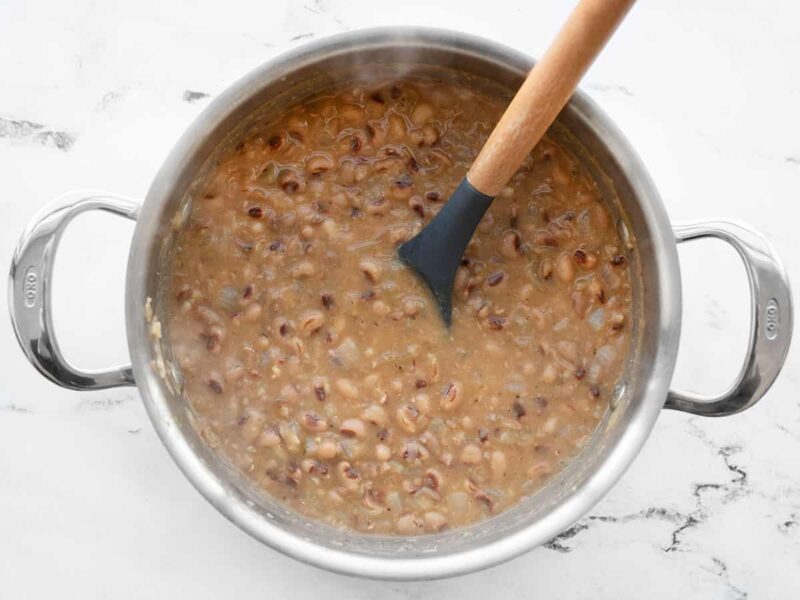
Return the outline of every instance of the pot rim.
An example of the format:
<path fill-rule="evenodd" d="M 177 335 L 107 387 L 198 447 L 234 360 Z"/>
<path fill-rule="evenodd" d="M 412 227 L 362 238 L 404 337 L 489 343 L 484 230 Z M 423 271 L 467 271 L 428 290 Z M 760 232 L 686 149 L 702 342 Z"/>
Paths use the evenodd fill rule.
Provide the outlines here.
<path fill-rule="evenodd" d="M 661 334 L 651 377 L 644 388 L 642 401 L 632 408 L 631 421 L 601 466 L 571 496 L 535 522 L 507 536 L 478 547 L 447 554 L 405 558 L 379 557 L 330 548 L 286 531 L 254 510 L 202 461 L 175 422 L 145 349 L 150 346 L 143 302 L 153 250 L 152 234 L 159 229 L 160 207 L 168 190 L 209 131 L 268 81 L 272 81 L 324 55 L 345 54 L 366 49 L 397 46 L 446 49 L 478 55 L 523 72 L 534 64 L 531 58 L 504 45 L 474 35 L 429 27 L 381 27 L 342 33 L 310 42 L 288 51 L 259 66 L 229 86 L 193 121 L 169 154 L 150 187 L 135 229 L 128 264 L 126 296 L 126 321 L 128 344 L 136 381 L 152 424 L 175 462 L 196 489 L 227 518 L 256 539 L 278 551 L 312 565 L 343 574 L 393 580 L 434 579 L 476 571 L 504 562 L 550 540 L 564 529 L 575 523 L 612 488 L 639 452 L 660 413 L 676 361 L 681 313 L 680 277 L 676 244 L 668 218 L 656 189 L 637 154 L 614 124 L 585 93 L 577 90 L 569 103 L 581 114 L 588 114 L 607 148 L 629 174 L 635 173 L 637 195 L 651 230 L 649 241 L 655 248 L 660 314 L 654 330 Z"/>

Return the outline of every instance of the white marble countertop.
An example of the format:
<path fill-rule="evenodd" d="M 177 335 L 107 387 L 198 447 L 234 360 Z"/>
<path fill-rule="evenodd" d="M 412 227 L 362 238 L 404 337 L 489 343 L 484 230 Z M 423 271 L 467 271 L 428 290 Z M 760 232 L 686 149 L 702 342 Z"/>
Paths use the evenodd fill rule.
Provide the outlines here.
<path fill-rule="evenodd" d="M 258 544 L 225 520 L 185 480 L 158 441 L 134 388 L 82 394 L 57 388 L 40 377 L 21 355 L 7 318 L 0 318 L 0 598 L 209 598 L 247 596 L 344 599 L 449 597 L 670 598 L 797 598 L 800 583 L 800 349 L 796 345 L 779 380 L 761 404 L 739 416 L 711 420 L 665 411 L 633 468 L 587 518 L 546 547 L 482 573 L 444 581 L 388 584 L 336 576 L 298 563 Z M 142 198 L 158 166 L 178 136 L 211 98 L 243 73 L 289 47 L 329 33 L 384 24 L 441 25 L 494 38 L 533 55 L 540 53 L 572 3 L 493 0 L 491 9 L 476 0 L 380 3 L 359 0 L 255 1 L 24 2 L 0 1 L 0 267 L 7 268 L 15 241 L 30 217 L 50 199 L 72 188 L 95 187 Z M 651 171 L 673 220 L 722 215 L 743 220 L 765 232 L 784 258 L 791 277 L 800 282 L 798 234 L 800 179 L 800 7 L 791 1 L 639 2 L 583 85 L 626 133 Z M 126 360 L 122 306 L 125 263 L 132 224 L 95 214 L 79 218 L 65 235 L 55 277 L 56 323 L 64 352 L 76 363 L 95 368 Z M 732 379 L 744 352 L 748 315 L 745 274 L 732 250 L 703 242 L 681 249 L 685 292 L 684 329 L 676 385 L 700 391 L 718 391 Z"/>

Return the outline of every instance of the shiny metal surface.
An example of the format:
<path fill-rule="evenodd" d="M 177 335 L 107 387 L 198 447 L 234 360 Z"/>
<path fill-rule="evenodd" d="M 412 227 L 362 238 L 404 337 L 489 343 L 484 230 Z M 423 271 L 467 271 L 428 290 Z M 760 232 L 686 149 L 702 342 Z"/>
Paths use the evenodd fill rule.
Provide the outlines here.
<path fill-rule="evenodd" d="M 764 237 L 746 225 L 730 221 L 699 221 L 675 225 L 674 230 L 676 239 L 680 242 L 709 237 L 719 239 L 733 246 L 743 260 L 748 277 L 751 299 L 751 322 L 749 340 L 744 364 L 733 385 L 717 398 L 670 390 L 665 407 L 707 416 L 724 416 L 745 410 L 757 402 L 768 390 L 780 371 L 789 349 L 793 327 L 793 310 L 791 292 L 786 272 L 772 247 Z"/>
<path fill-rule="evenodd" d="M 116 195 L 98 191 L 76 191 L 64 195 L 50 203 L 33 220 L 21 237 L 13 255 L 9 285 L 9 303 L 14 331 L 23 350 L 32 364 L 51 381 L 65 387 L 77 390 L 99 389 L 135 385 L 131 365 L 116 366 L 104 371 L 84 371 L 70 364 L 62 355 L 54 335 L 51 304 L 52 266 L 62 233 L 71 220 L 80 213 L 90 210 L 103 210 L 135 220 L 140 206 L 138 202 Z"/>
<path fill-rule="evenodd" d="M 157 318 L 164 322 L 162 298 L 176 214 L 185 214 L 190 187 L 223 148 L 230 147 L 252 119 L 277 114 L 292 99 L 346 82 L 405 76 L 444 76 L 465 83 L 515 89 L 533 63 L 530 58 L 493 42 L 453 32 L 420 28 L 389 28 L 343 34 L 300 47 L 251 72 L 214 100 L 179 140 L 152 184 L 138 218 L 127 271 L 126 317 L 128 340 L 135 379 L 156 430 L 175 461 L 196 488 L 229 519 L 258 540 L 290 556 L 333 571 L 374 578 L 397 579 L 439 578 L 486 568 L 540 545 L 577 521 L 613 486 L 639 451 L 665 403 L 678 351 L 681 310 L 680 278 L 675 237 L 656 190 L 633 149 L 606 116 L 581 92 L 576 93 L 558 119 L 565 139 L 580 161 L 605 182 L 600 192 L 622 204 L 617 211 L 637 242 L 630 264 L 635 276 L 633 334 L 638 346 L 628 359 L 623 380 L 611 407 L 582 453 L 535 495 L 499 516 L 463 529 L 414 538 L 373 536 L 339 530 L 304 518 L 257 491 L 201 439 L 193 425 L 192 414 L 180 391 L 180 374 L 169 364 L 170 348 L 151 338 L 144 307 L 150 298 Z M 25 312 L 25 274 L 30 264 L 49 265 L 59 231 L 80 204 L 73 200 L 66 208 L 50 210 L 38 221 L 47 223 L 49 214 L 62 215 L 46 226 L 36 223 L 26 232 L 12 268 L 12 317 L 29 358 L 53 381 L 73 387 L 128 383 L 134 379 L 123 369 L 99 378 L 68 369 L 50 340 L 41 353 L 27 350 L 32 340 L 49 340 L 52 325 L 36 293 L 33 312 Z M 753 381 L 752 372 L 761 378 L 755 389 L 743 385 L 736 397 L 739 408 L 752 404 L 779 370 L 784 356 L 757 340 L 754 352 L 757 371 L 748 370 L 741 382 Z M 780 282 L 771 276 L 781 271 L 770 252 L 747 251 L 759 289 L 781 291 Z M 784 325 L 775 338 L 788 344 L 791 307 L 787 289 L 775 296 Z M 93 206 L 132 216 L 136 207 L 95 198 Z M 699 399 L 672 393 L 671 407 L 697 410 Z M 742 248 L 764 248 L 728 229 L 729 240 L 740 239 Z M 767 311 L 758 326 L 771 323 L 769 299 L 757 309 Z M 163 354 L 167 358 L 165 378 L 153 368 Z M 692 230 L 709 236 L 710 227 Z M 679 230 L 680 236 L 693 237 L 692 231 Z"/>

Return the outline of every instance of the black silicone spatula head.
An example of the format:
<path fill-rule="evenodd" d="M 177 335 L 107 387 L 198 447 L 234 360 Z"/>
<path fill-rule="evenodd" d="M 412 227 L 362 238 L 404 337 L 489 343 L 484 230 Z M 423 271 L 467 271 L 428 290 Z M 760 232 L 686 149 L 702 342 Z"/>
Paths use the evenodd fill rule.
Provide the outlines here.
<path fill-rule="evenodd" d="M 441 210 L 419 234 L 398 248 L 398 256 L 407 265 L 417 272 L 430 288 L 439 307 L 442 316 L 447 326 L 451 325 L 453 286 L 456 272 L 465 250 L 479 222 L 492 202 L 492 198 L 476 190 L 465 178 Z"/>
<path fill-rule="evenodd" d="M 431 289 L 447 327 L 451 324 L 453 284 L 459 263 L 477 225 L 491 203 L 492 199 L 509 181 L 525 158 L 544 134 L 575 89 L 581 77 L 632 5 L 635 0 L 581 0 L 541 59 L 531 71 L 487 140 L 466 176 L 449 200 L 432 221 L 415 237 L 398 248 L 399 259 L 418 273 Z"/>

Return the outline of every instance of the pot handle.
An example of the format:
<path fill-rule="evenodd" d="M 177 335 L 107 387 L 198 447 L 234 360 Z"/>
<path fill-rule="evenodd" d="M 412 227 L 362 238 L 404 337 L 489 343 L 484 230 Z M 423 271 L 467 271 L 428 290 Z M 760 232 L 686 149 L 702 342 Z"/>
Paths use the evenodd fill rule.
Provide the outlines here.
<path fill-rule="evenodd" d="M 62 355 L 54 335 L 51 305 L 52 270 L 56 252 L 62 233 L 69 222 L 80 213 L 94 209 L 103 210 L 135 220 L 141 205 L 136 201 L 110 193 L 92 190 L 71 192 L 60 197 L 50 203 L 34 217 L 22 235 L 14 253 L 10 270 L 9 303 L 12 323 L 19 343 L 30 362 L 45 376 L 56 384 L 75 390 L 95 390 L 135 384 L 131 364 L 96 372 L 80 370 L 69 363 Z"/>
<path fill-rule="evenodd" d="M 670 390 L 664 407 L 706 416 L 725 416 L 745 410 L 755 404 L 768 390 L 778 375 L 785 361 L 790 344 L 793 324 L 793 310 L 790 286 L 786 272 L 770 243 L 759 233 L 741 223 L 724 220 L 690 222 L 673 226 L 677 242 L 712 237 L 725 241 L 736 249 L 744 263 L 748 277 L 751 297 L 751 325 L 747 352 L 744 364 L 734 384 L 720 396 L 710 397 Z"/>

